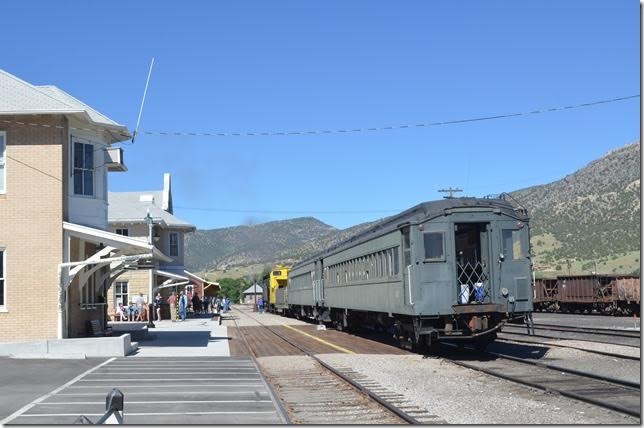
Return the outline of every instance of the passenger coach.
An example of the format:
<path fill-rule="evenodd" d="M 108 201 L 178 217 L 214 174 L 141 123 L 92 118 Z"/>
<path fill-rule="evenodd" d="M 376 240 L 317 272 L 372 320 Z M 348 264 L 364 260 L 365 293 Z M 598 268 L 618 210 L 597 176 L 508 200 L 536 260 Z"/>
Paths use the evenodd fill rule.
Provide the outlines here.
<path fill-rule="evenodd" d="M 404 346 L 419 349 L 430 345 L 432 341 L 472 341 L 478 346 L 484 346 L 496 337 L 496 332 L 508 319 L 523 316 L 532 311 L 531 267 L 527 210 L 509 203 L 504 194 L 496 198 L 453 198 L 423 203 L 379 223 L 365 231 L 309 259 L 296 264 L 289 273 L 288 310 L 292 316 L 313 318 L 325 322 L 332 322 L 340 329 L 356 324 L 368 323 L 381 328 L 393 328 L 394 333 Z"/>

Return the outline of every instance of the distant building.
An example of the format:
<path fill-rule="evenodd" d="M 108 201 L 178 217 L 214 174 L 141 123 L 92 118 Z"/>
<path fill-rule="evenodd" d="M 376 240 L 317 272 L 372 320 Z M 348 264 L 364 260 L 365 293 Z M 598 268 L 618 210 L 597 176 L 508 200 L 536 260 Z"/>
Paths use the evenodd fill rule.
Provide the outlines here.
<path fill-rule="evenodd" d="M 255 303 L 257 299 L 263 295 L 263 289 L 259 284 L 254 284 L 245 290 L 242 294 L 242 302 L 248 304 Z"/>
<path fill-rule="evenodd" d="M 146 302 L 150 302 L 150 292 L 152 288 L 153 298 L 158 290 L 165 298 L 173 291 L 185 290 L 191 298 L 195 292 L 201 297 L 210 283 L 194 274 L 185 271 L 184 260 L 184 234 L 195 231 L 195 226 L 173 215 L 171 177 L 170 173 L 164 173 L 162 190 L 126 192 L 108 192 L 109 206 L 109 228 L 116 234 L 147 242 L 150 238 L 150 230 L 146 216 L 151 216 L 152 232 L 151 240 L 154 247 L 168 256 L 170 260 L 158 260 L 151 264 L 147 270 L 124 272 L 115 282 L 108 296 L 108 309 L 111 314 L 119 302 L 130 302 L 141 293 L 145 296 Z"/>
<path fill-rule="evenodd" d="M 112 145 L 132 138 L 126 127 L 117 123 L 55 86 L 35 86 L 0 69 L 0 341 L 23 341 L 61 337 L 78 337 L 86 334 L 88 321 L 95 320 L 106 323 L 106 294 L 113 281 L 126 270 L 137 269 L 152 256 L 154 262 L 168 263 L 172 260 L 146 241 L 108 232 L 108 172 L 125 171 L 122 148 Z"/>

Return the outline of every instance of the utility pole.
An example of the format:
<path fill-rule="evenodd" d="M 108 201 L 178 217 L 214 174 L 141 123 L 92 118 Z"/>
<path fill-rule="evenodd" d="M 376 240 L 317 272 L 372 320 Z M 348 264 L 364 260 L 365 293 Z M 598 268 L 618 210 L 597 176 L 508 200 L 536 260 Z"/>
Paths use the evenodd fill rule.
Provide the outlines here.
<path fill-rule="evenodd" d="M 450 187 L 446 189 L 442 189 L 438 190 L 438 192 L 445 193 L 449 193 L 449 195 L 448 196 L 444 196 L 444 198 L 448 199 L 453 198 L 453 194 L 457 192 L 461 192 L 464 190 L 457 188 L 452 188 L 450 185 Z"/>
<path fill-rule="evenodd" d="M 153 321 L 154 314 L 153 299 L 154 273 L 153 274 L 154 267 L 154 263 L 149 271 L 148 278 L 149 282 L 148 307 L 148 328 L 155 328 L 155 325 Z M 148 237 L 148 244 L 153 245 L 153 219 L 148 208 L 146 215 L 144 219 L 148 225 L 149 232 Z M 152 252 L 152 246 L 151 248 L 151 254 Z"/>

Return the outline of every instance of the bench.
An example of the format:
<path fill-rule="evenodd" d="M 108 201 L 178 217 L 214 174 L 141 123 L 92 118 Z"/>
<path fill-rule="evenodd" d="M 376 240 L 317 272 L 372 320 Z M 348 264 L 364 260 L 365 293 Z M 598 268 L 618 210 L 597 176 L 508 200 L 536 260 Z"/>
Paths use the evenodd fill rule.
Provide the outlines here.
<path fill-rule="evenodd" d="M 94 337 L 99 337 L 112 336 L 112 328 L 108 327 L 104 330 L 99 320 L 88 320 L 87 325 L 88 335 Z"/>

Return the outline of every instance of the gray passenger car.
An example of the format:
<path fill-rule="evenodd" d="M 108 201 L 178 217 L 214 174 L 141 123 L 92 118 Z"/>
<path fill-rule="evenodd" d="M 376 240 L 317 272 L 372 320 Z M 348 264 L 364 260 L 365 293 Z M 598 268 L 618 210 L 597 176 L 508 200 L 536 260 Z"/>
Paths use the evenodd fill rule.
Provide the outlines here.
<path fill-rule="evenodd" d="M 397 215 L 388 218 L 365 231 L 294 266 L 289 274 L 288 297 L 289 312 L 294 316 L 315 318 L 321 321 L 332 322 L 341 329 L 356 323 L 367 323 L 384 328 L 392 328 L 403 345 L 421 349 L 436 340 L 469 340 L 482 347 L 496 337 L 496 331 L 509 319 L 532 312 L 531 269 L 527 210 L 509 203 L 503 194 L 496 198 L 452 198 L 422 203 Z"/>

